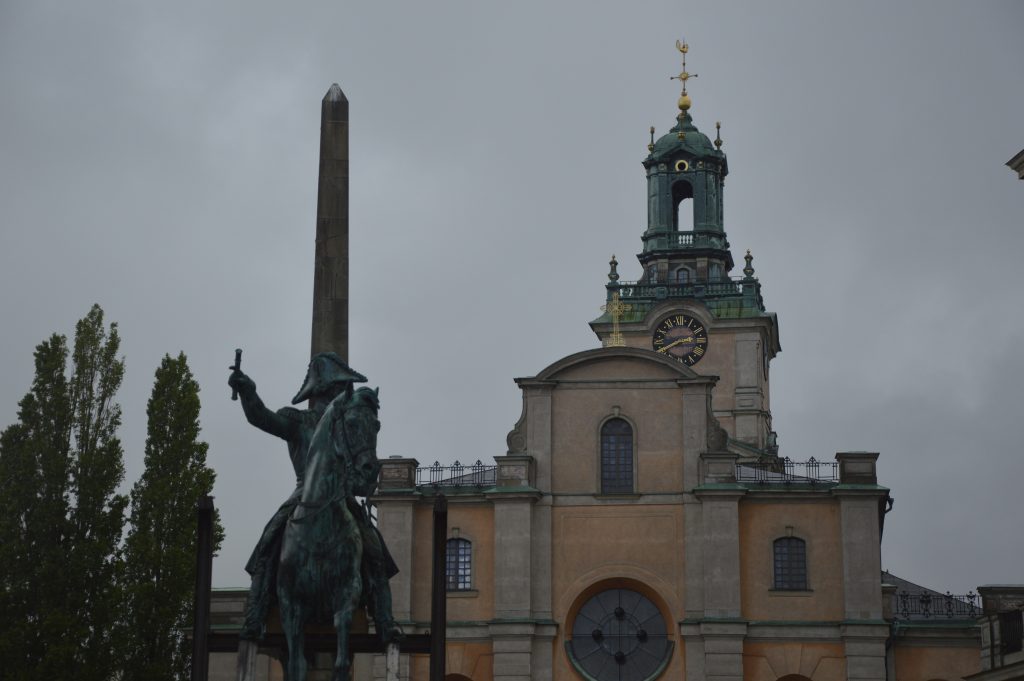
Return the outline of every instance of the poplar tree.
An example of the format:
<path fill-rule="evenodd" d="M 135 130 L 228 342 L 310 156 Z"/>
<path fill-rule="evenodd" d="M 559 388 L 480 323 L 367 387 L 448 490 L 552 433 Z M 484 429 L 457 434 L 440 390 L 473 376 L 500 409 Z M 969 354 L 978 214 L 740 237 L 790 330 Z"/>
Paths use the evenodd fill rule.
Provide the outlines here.
<path fill-rule="evenodd" d="M 122 447 L 117 435 L 122 413 L 114 398 L 123 378 L 124 362 L 117 357 L 120 341 L 115 323 L 105 328 L 102 309 L 95 305 L 77 325 L 69 375 L 67 338 L 55 334 L 35 348 L 35 374 L 31 389 L 19 403 L 18 421 L 0 433 L 0 668 L 5 680 L 70 679 L 109 680 L 118 665 L 114 634 L 121 598 L 118 588 L 119 550 L 127 498 L 115 493 L 124 476 Z"/>
<path fill-rule="evenodd" d="M 166 355 L 156 372 L 153 390 L 147 406 L 148 432 L 145 450 L 145 471 L 131 492 L 131 525 L 125 545 L 125 577 L 126 617 L 124 663 L 121 678 L 125 681 L 160 681 L 186 678 L 189 658 L 184 634 L 191 629 L 196 557 L 196 505 L 199 497 L 211 493 L 216 473 L 206 465 L 207 444 L 199 440 L 199 387 L 189 368 L 184 353 L 174 358 Z M 219 522 L 215 521 L 214 548 L 218 547 L 223 535 Z"/>

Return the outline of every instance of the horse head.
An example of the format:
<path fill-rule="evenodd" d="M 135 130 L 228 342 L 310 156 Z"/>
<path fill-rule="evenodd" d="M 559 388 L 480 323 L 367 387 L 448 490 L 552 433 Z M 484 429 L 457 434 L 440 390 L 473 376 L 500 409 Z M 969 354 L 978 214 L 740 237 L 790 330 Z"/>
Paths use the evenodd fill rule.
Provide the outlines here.
<path fill-rule="evenodd" d="M 370 496 L 376 488 L 381 466 L 377 458 L 376 449 L 377 435 L 380 429 L 380 423 L 377 416 L 379 408 L 379 390 L 362 387 L 355 391 L 347 402 L 343 415 L 345 437 L 348 453 L 346 465 L 352 493 L 358 496 Z"/>

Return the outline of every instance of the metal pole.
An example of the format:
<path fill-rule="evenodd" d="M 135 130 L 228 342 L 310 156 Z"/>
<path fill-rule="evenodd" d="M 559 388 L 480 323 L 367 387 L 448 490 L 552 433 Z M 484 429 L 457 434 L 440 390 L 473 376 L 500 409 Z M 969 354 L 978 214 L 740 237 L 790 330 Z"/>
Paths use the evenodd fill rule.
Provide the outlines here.
<path fill-rule="evenodd" d="M 443 681 L 445 676 L 446 618 L 446 594 L 447 588 L 445 576 L 446 543 L 447 535 L 447 501 L 445 496 L 437 495 L 433 511 L 433 546 L 432 579 L 431 633 L 430 644 L 430 670 L 429 681 Z"/>
<path fill-rule="evenodd" d="M 213 552 L 212 545 L 214 504 L 212 496 L 204 496 L 199 499 L 197 510 L 198 521 L 197 534 L 196 582 L 194 602 L 194 618 L 191 681 L 208 681 L 209 660 L 208 655 L 208 643 Z"/>

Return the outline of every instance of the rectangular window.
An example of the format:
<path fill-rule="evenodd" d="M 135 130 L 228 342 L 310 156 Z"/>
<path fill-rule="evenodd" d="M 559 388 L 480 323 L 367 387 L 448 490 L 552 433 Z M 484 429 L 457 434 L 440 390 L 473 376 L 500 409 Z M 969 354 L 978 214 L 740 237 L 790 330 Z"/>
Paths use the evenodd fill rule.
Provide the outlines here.
<path fill-rule="evenodd" d="M 774 590 L 807 590 L 807 578 L 806 545 L 803 540 L 795 537 L 785 537 L 774 540 Z"/>
<path fill-rule="evenodd" d="M 448 591 L 460 591 L 471 590 L 471 543 L 467 539 L 453 538 L 446 541 L 446 587 Z"/>
<path fill-rule="evenodd" d="M 1024 622 L 1021 609 L 1014 611 L 998 613 L 1002 655 L 1021 651 L 1024 640 Z"/>

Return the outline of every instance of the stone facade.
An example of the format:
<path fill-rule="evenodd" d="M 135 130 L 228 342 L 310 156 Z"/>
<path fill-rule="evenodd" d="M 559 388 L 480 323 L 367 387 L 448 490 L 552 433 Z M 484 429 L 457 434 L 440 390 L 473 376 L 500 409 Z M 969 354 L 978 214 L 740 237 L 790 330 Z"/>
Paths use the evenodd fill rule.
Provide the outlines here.
<path fill-rule="evenodd" d="M 766 310 L 748 251 L 741 279 L 728 278 L 734 262 L 721 218 L 726 155 L 694 126 L 684 91 L 676 126 L 649 147 L 647 170 L 649 219 L 639 260 L 643 275 L 635 282 L 620 281 L 615 258 L 610 262 L 604 315 L 590 323 L 602 347 L 563 357 L 532 377 L 518 378 L 524 410 L 507 438 L 508 453 L 494 457 L 493 475 L 468 475 L 461 468 L 417 486 L 415 459 L 385 460 L 378 497 L 380 528 L 402 571 L 393 584 L 396 615 L 409 632 L 428 629 L 432 503 L 438 493 L 448 497 L 448 550 L 463 550 L 463 562 L 451 562 L 448 601 L 447 673 L 457 681 L 647 681 L 659 678 L 691 681 L 794 680 L 928 681 L 957 678 L 979 671 L 979 630 L 972 614 L 931 622 L 902 622 L 892 586 L 883 588 L 880 547 L 890 493 L 876 478 L 877 453 L 845 452 L 797 467 L 780 456 L 771 422 L 770 362 L 781 350 L 777 317 Z M 427 659 L 411 655 L 402 678 L 426 680 Z"/>

